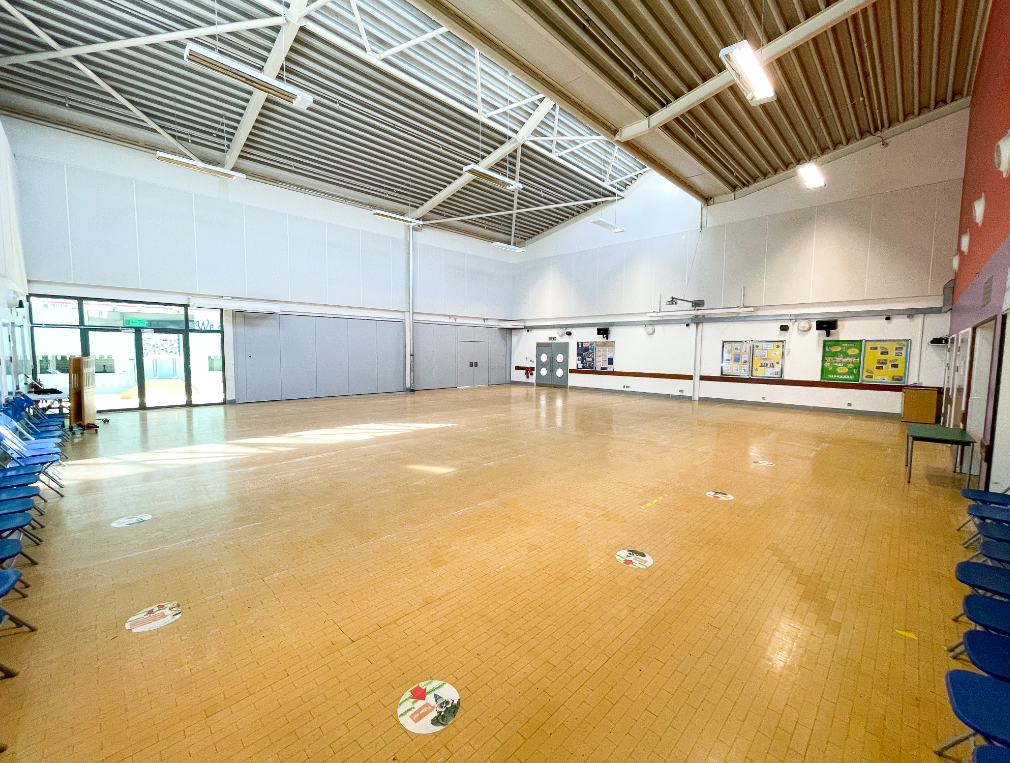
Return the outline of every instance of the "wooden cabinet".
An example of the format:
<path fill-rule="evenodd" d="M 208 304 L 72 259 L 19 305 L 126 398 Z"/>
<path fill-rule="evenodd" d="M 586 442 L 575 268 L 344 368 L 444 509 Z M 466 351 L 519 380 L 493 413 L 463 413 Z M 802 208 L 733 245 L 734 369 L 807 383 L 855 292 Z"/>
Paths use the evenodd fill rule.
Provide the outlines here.
<path fill-rule="evenodd" d="M 96 413 L 95 391 L 96 387 L 94 360 L 90 357 L 70 357 L 69 362 L 69 384 L 70 416 L 69 425 L 74 426 L 81 426 L 95 423 Z"/>
<path fill-rule="evenodd" d="M 934 424 L 938 421 L 941 414 L 942 399 L 941 388 L 937 387 L 913 386 L 904 386 L 902 392 L 902 409 L 901 422 Z"/>

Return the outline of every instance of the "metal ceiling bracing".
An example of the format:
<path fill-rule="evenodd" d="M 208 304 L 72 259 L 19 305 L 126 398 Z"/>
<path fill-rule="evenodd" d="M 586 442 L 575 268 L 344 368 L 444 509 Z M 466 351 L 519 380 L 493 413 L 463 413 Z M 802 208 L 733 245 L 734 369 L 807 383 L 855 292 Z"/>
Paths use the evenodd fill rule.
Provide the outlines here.
<path fill-rule="evenodd" d="M 735 86 L 724 89 L 675 118 L 631 137 L 623 146 L 693 194 L 710 199 L 761 185 L 802 163 L 817 158 L 828 159 L 875 136 L 884 136 L 967 105 L 988 12 L 988 0 L 880 0 L 858 4 L 860 10 L 827 28 L 765 66 L 778 92 L 776 101 L 753 108 Z M 415 0 L 421 8 L 516 71 L 609 137 L 657 112 L 723 72 L 718 50 L 746 37 L 756 49 L 806 24 L 817 25 L 816 15 L 837 4 L 819 0 L 666 0 L 662 2 L 591 0 L 508 0 L 509 12 L 483 0 Z"/>
<path fill-rule="evenodd" d="M 415 210 L 462 176 L 462 166 L 480 161 L 515 135 L 542 103 L 544 96 L 403 0 L 340 0 L 308 5 L 309 12 L 297 23 L 221 32 L 222 26 L 282 16 L 289 7 L 305 8 L 306 1 L 281 4 L 271 0 L 0 0 L 0 110 L 152 149 L 191 152 L 202 160 L 219 165 L 237 148 L 235 168 L 256 179 L 405 213 Z M 518 151 L 514 148 L 492 170 L 514 176 L 519 155 L 521 191 L 518 196 L 481 181 L 471 182 L 430 209 L 424 221 L 495 240 L 511 240 L 514 204 L 518 203 L 514 236 L 518 243 L 538 236 L 600 203 L 575 203 L 623 195 L 649 168 L 560 107 L 553 107 Z M 263 70 L 278 42 L 291 43 L 278 76 L 313 93 L 316 103 L 305 112 L 270 99 L 255 111 L 248 88 L 183 62 L 182 50 L 190 38 Z M 213 26 L 214 34 L 83 53 L 75 57 L 96 76 L 92 77 L 67 57 L 7 62 L 8 58 L 54 50 L 14 14 L 20 13 L 64 49 Z M 523 207 L 552 207 L 523 213 Z M 294 34 L 294 43 L 278 36 Z"/>

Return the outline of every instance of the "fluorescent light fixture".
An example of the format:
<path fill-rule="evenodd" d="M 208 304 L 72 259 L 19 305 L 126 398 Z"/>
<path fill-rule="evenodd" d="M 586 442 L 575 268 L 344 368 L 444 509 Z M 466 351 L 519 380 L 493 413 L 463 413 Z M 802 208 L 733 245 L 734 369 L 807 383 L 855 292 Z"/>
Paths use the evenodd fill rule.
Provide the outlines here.
<path fill-rule="evenodd" d="M 464 167 L 463 171 L 485 181 L 510 191 L 520 190 L 523 186 L 520 183 L 505 176 L 490 171 L 485 168 L 475 164 L 469 164 Z"/>
<path fill-rule="evenodd" d="M 185 61 L 207 68 L 222 76 L 238 81 L 247 86 L 266 93 L 301 109 L 306 109 L 313 104 L 313 96 L 304 90 L 277 79 L 264 75 L 261 71 L 237 61 L 209 48 L 190 42 L 186 46 L 183 57 Z"/>
<path fill-rule="evenodd" d="M 755 106 L 774 100 L 776 96 L 774 89 L 749 42 L 745 40 L 729 46 L 720 51 L 719 56 L 745 95 L 750 104 Z"/>
<path fill-rule="evenodd" d="M 810 189 L 819 188 L 825 186 L 825 180 L 817 164 L 813 162 L 808 162 L 797 167 L 797 171 L 806 187 Z"/>
<path fill-rule="evenodd" d="M 621 228 L 614 224 L 602 218 L 591 220 L 592 223 L 604 228 L 614 233 L 623 232 L 623 228 Z"/>
<path fill-rule="evenodd" d="M 491 242 L 492 246 L 510 251 L 517 252 L 526 252 L 525 248 L 502 242 Z"/>
<path fill-rule="evenodd" d="M 419 226 L 423 225 L 423 221 L 418 219 L 396 214 L 382 210 L 376 209 L 372 211 L 372 215 L 410 225 L 415 225 Z"/>
<path fill-rule="evenodd" d="M 227 179 L 244 179 L 247 175 L 219 166 L 207 164 L 191 158 L 160 151 L 156 153 L 156 160 L 200 171 Z"/>

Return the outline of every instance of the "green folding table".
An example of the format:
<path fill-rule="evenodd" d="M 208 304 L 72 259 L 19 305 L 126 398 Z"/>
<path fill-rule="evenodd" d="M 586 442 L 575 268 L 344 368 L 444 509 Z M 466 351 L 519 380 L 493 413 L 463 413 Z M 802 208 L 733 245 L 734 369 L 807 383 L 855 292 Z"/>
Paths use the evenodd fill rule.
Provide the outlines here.
<path fill-rule="evenodd" d="M 966 488 L 969 484 L 971 473 L 970 465 L 973 458 L 975 440 L 965 430 L 958 428 L 951 428 L 937 425 L 921 424 L 906 424 L 906 454 L 907 482 L 911 481 L 912 461 L 915 441 L 930 442 L 958 446 L 958 459 L 955 464 L 959 463 L 965 446 L 969 447 L 970 453 L 969 465 L 966 475 Z"/>

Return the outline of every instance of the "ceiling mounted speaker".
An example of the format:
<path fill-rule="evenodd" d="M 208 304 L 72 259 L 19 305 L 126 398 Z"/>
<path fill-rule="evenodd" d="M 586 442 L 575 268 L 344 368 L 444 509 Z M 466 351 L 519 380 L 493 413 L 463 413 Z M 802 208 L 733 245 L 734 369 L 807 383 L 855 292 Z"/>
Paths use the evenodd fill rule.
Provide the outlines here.
<path fill-rule="evenodd" d="M 984 215 L 986 199 L 985 198 L 985 192 L 980 197 L 973 202 L 972 209 L 973 218 L 976 224 L 980 226 L 982 225 Z"/>
<path fill-rule="evenodd" d="M 955 254 L 952 259 L 952 268 L 956 273 L 959 267 L 960 254 Z"/>
<path fill-rule="evenodd" d="M 644 328 L 646 334 L 650 336 L 654 334 L 655 332 L 655 326 L 651 325 L 645 325 Z"/>
<path fill-rule="evenodd" d="M 969 245 L 970 236 L 970 232 L 964 232 L 960 237 L 959 248 L 962 253 L 967 253 Z"/>
<path fill-rule="evenodd" d="M 994 161 L 997 168 L 1005 179 L 1010 173 L 1010 131 L 1001 140 L 997 142 L 994 152 Z"/>
<path fill-rule="evenodd" d="M 801 332 L 808 332 L 811 330 L 812 326 L 811 322 L 808 320 L 801 320 L 797 325 L 798 330 Z"/>

